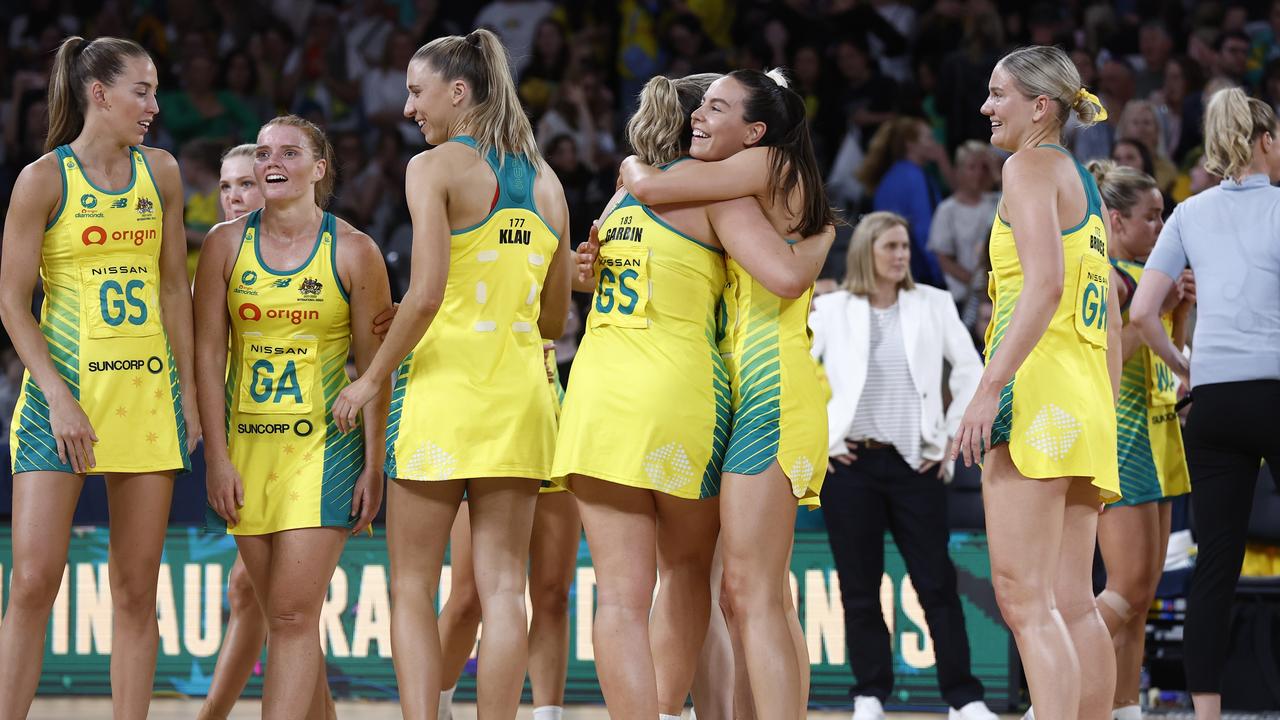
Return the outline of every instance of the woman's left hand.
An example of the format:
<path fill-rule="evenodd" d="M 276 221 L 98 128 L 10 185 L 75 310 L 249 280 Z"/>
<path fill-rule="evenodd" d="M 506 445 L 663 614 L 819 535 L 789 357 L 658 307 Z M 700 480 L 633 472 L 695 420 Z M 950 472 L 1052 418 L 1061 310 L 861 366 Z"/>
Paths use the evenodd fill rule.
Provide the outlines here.
<path fill-rule="evenodd" d="M 186 451 L 188 455 L 192 454 L 202 439 L 202 428 L 194 392 L 183 393 L 182 400 L 182 409 L 187 435 L 187 446 Z"/>
<path fill-rule="evenodd" d="M 359 427 L 359 413 L 376 395 L 377 389 L 372 383 L 367 381 L 367 376 L 357 379 L 341 391 L 332 408 L 332 416 L 340 431 L 346 433 Z"/>
<path fill-rule="evenodd" d="M 951 461 L 963 456 L 966 468 L 976 463 L 980 463 L 986 451 L 990 449 L 992 428 L 999 404 L 999 391 L 984 390 L 980 387 L 971 400 L 961 421 L 950 455 Z"/>
<path fill-rule="evenodd" d="M 372 521 L 381 505 L 383 490 L 383 468 L 366 466 L 356 482 L 353 491 L 351 511 L 351 517 L 355 520 L 351 531 L 353 536 L 363 531 Z"/>

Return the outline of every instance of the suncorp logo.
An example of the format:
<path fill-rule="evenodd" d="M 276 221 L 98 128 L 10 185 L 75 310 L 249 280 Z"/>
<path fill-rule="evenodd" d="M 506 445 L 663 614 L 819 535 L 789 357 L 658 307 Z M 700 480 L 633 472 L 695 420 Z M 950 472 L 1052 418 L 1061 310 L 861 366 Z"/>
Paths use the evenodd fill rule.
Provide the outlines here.
<path fill-rule="evenodd" d="M 264 312 L 258 305 L 251 303 L 242 303 L 238 309 L 239 318 L 246 321 L 254 322 L 264 319 L 285 319 L 296 325 L 306 320 L 319 320 L 320 314 L 318 310 L 291 309 L 285 308 L 269 308 Z"/>
<path fill-rule="evenodd" d="M 88 372 L 136 371 L 145 368 L 152 374 L 158 374 L 164 369 L 164 362 L 157 356 L 152 356 L 146 360 L 138 359 L 113 359 L 88 362 Z"/>

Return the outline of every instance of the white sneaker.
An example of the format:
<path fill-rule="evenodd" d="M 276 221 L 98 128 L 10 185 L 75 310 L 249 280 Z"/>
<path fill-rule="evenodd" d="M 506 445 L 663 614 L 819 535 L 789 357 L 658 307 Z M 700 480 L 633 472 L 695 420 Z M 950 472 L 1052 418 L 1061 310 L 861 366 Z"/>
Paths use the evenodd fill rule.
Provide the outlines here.
<path fill-rule="evenodd" d="M 885 715 L 881 701 L 877 698 L 873 696 L 856 696 L 854 699 L 854 712 L 851 720 L 885 720 Z"/>
<path fill-rule="evenodd" d="M 960 709 L 950 708 L 948 716 L 948 720 L 998 720 L 998 716 L 994 713 L 986 706 L 984 701 L 978 700 L 967 704 Z"/>
<path fill-rule="evenodd" d="M 1034 710 L 1033 707 L 1029 707 L 1025 714 L 1023 715 L 1021 720 L 1035 720 Z"/>

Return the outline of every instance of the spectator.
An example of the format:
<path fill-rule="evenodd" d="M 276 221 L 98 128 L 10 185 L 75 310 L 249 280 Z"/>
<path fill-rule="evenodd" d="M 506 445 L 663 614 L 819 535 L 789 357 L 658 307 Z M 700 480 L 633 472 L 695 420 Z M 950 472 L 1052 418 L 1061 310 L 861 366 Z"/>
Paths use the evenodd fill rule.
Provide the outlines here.
<path fill-rule="evenodd" d="M 963 48 L 945 57 L 939 72 L 937 88 L 938 110 L 946 120 L 948 147 L 957 147 L 966 139 L 988 140 L 990 136 L 990 123 L 973 109 L 981 106 L 988 94 L 988 80 L 991 72 L 1003 52 L 1005 43 L 1000 15 L 992 9 L 982 9 L 965 16 Z M 912 219 L 912 227 L 919 227 Z"/>
<path fill-rule="evenodd" d="M 597 124 L 588 92 L 597 87 L 594 80 L 576 82 L 571 80 L 560 85 L 553 99 L 552 105 L 537 124 L 537 140 L 540 147 L 546 147 L 554 137 L 563 134 L 572 135 L 579 150 L 579 157 L 588 168 L 595 169 L 606 154 L 605 149 L 610 143 L 604 136 L 611 136 L 611 128 L 607 126 L 602 127 Z M 580 77 L 584 80 L 592 73 L 584 70 Z"/>
<path fill-rule="evenodd" d="M 218 147 L 237 144 L 254 139 L 260 122 L 253 111 L 228 90 L 219 90 L 214 87 L 216 67 L 211 57 L 206 55 L 195 55 L 186 61 L 181 78 L 182 90 L 160 95 L 160 103 L 165 125 L 177 143 L 184 144 L 198 138 L 208 139 Z M 217 164 L 215 160 L 212 175 L 217 175 Z"/>
<path fill-rule="evenodd" d="M 260 91 L 257 66 L 247 50 L 234 49 L 225 58 L 222 63 L 220 87 L 242 105 L 249 110 L 256 122 L 262 122 L 274 113 L 274 109 L 267 96 Z"/>
<path fill-rule="evenodd" d="M 1245 84 L 1249 55 L 1252 42 L 1244 32 L 1239 30 L 1228 30 L 1221 33 L 1215 41 L 1214 50 L 1216 54 L 1215 77 L 1221 77 L 1227 79 L 1232 85 L 1241 86 Z"/>
<path fill-rule="evenodd" d="M 666 33 L 666 44 L 672 50 L 665 74 L 672 77 L 681 77 L 697 73 L 708 72 L 723 73 L 729 69 L 723 52 L 714 46 L 702 28 L 697 16 L 690 14 L 681 14 L 669 21 Z M 780 27 L 779 23 L 773 27 Z"/>
<path fill-rule="evenodd" d="M 1146 98 L 1164 85 L 1164 76 L 1173 48 L 1173 41 L 1165 24 L 1160 20 L 1151 20 L 1142 24 L 1139 33 L 1139 44 L 1141 65 L 1136 75 L 1136 95 L 1140 98 Z"/>
<path fill-rule="evenodd" d="M 388 36 L 387 42 L 377 67 L 370 70 L 361 82 L 362 104 L 366 121 L 380 130 L 392 130 L 400 133 L 405 143 L 411 146 L 422 146 L 422 134 L 418 127 L 404 118 L 404 107 L 407 94 L 406 85 L 406 75 L 408 64 L 415 50 L 412 38 L 407 31 L 396 27 Z"/>
<path fill-rule="evenodd" d="M 301 46 L 293 50 L 285 64 L 282 89 L 284 98 L 295 113 L 304 117 L 319 118 L 328 132 L 353 129 L 358 123 L 359 85 L 351 81 L 347 65 L 347 44 L 344 33 L 339 29 L 337 12 L 331 5 L 318 4 L 312 12 L 311 21 Z"/>
<path fill-rule="evenodd" d="M 980 252 L 989 236 L 999 197 L 993 190 L 996 178 L 994 157 L 989 145 L 978 141 L 968 141 L 955 151 L 955 193 L 940 204 L 934 214 L 928 237 L 928 247 L 935 255 L 946 277 L 946 285 L 956 303 L 963 308 L 973 293 L 985 291 L 985 281 L 979 286 L 974 283 L 979 276 L 982 260 Z"/>
<path fill-rule="evenodd" d="M 188 252 L 188 272 L 193 280 L 200 249 L 209 230 L 222 220 L 221 209 L 220 169 L 222 145 L 220 140 L 208 138 L 197 138 L 183 146 L 178 158 L 183 176 L 185 206 L 183 215 Z"/>
<path fill-rule="evenodd" d="M 956 585 L 956 573 L 947 552 L 949 539 L 945 485 L 955 465 L 947 461 L 951 440 L 982 373 L 982 364 L 947 292 L 914 284 L 909 270 L 911 246 L 904 217 L 880 211 L 864 217 L 855 230 L 842 289 L 815 299 L 811 320 L 814 354 L 824 362 L 832 393 L 827 406 L 831 462 L 821 501 L 839 577 L 850 663 L 856 680 L 854 720 L 884 720 L 882 705 L 892 692 L 894 676 L 890 637 L 881 609 L 881 584 L 884 571 L 884 536 L 888 530 L 901 550 L 921 602 L 937 657 L 938 684 L 955 720 L 996 719 L 983 701 L 984 687 L 972 674 L 964 616 Z M 944 359 L 952 367 L 948 386 L 954 399 L 945 413 L 942 400 Z"/>
<path fill-rule="evenodd" d="M 892 81 L 882 76 L 870 56 L 864 40 L 853 35 L 839 40 L 833 48 L 835 64 L 838 73 L 837 84 L 829 93 L 831 112 L 822 124 L 830 146 L 838 144 L 835 140 L 843 133 L 836 131 L 850 125 L 856 128 L 865 147 L 882 123 L 895 117 L 897 87 Z"/>
<path fill-rule="evenodd" d="M 1169 157 L 1161 130 L 1158 114 L 1153 103 L 1146 100 L 1133 100 L 1126 105 L 1120 117 L 1116 131 L 1117 140 L 1134 140 L 1142 144 L 1151 156 L 1154 172 L 1147 172 L 1154 177 L 1162 193 L 1167 194 L 1171 191 L 1177 176 L 1177 168 Z"/>
<path fill-rule="evenodd" d="M 360 0 L 352 3 L 342 15 L 342 31 L 348 51 L 346 65 L 349 75 L 352 79 L 363 77 L 366 73 L 382 64 L 388 39 L 395 26 L 389 16 L 393 11 L 392 6 L 385 0 Z"/>
<path fill-rule="evenodd" d="M 531 61 L 521 77 L 518 88 L 522 102 L 535 124 L 546 110 L 567 72 L 571 71 L 571 55 L 565 29 L 559 21 L 545 18 L 538 26 Z"/>
<path fill-rule="evenodd" d="M 1275 110 L 1280 111 L 1280 58 L 1268 62 L 1263 72 L 1258 94 L 1260 99 L 1267 103 Z"/>
<path fill-rule="evenodd" d="M 512 72 L 519 79 L 530 61 L 535 37 L 539 24 L 553 12 L 555 5 L 548 0 L 492 0 L 475 16 L 474 27 L 494 30 L 500 37 L 510 56 Z"/>
<path fill-rule="evenodd" d="M 925 283 L 945 288 L 945 279 L 937 260 L 928 248 L 928 234 L 935 210 L 941 199 L 940 192 L 924 166 L 928 162 L 935 162 L 944 167 L 944 175 L 950 175 L 950 164 L 944 148 L 935 140 L 928 125 L 921 118 L 899 117 L 884 124 L 874 136 L 858 178 L 867 192 L 874 192 L 872 210 L 895 212 L 907 218 L 912 242 L 911 262 L 912 276 Z"/>
<path fill-rule="evenodd" d="M 1155 106 L 1161 123 L 1166 148 L 1170 149 L 1171 158 L 1181 160 L 1189 149 L 1199 143 L 1201 97 L 1200 93 L 1202 86 L 1199 66 L 1185 56 L 1173 56 L 1166 64 L 1163 86 L 1153 93 L 1150 99 Z"/>
<path fill-rule="evenodd" d="M 1144 144 L 1134 139 L 1128 138 L 1116 141 L 1110 159 L 1118 165 L 1131 168 L 1151 176 L 1154 168 L 1154 162 L 1150 152 Z"/>

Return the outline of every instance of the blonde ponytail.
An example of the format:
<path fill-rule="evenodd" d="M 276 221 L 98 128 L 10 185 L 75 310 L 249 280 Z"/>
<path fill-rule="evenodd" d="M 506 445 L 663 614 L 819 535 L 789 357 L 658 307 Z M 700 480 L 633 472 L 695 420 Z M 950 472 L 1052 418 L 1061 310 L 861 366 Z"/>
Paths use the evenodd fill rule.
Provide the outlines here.
<path fill-rule="evenodd" d="M 1087 165 L 1087 169 L 1094 177 L 1107 208 L 1120 212 L 1122 216 L 1129 217 L 1133 207 L 1139 202 L 1142 194 L 1158 188 L 1156 181 L 1145 173 L 1127 166 L 1119 165 L 1111 160 L 1092 160 Z"/>
<path fill-rule="evenodd" d="M 1237 180 L 1241 180 L 1253 158 L 1253 142 L 1264 133 L 1274 133 L 1276 129 L 1276 117 L 1272 108 L 1267 104 L 1256 99 L 1247 97 L 1241 89 L 1235 87 L 1221 90 L 1213 94 L 1206 108 L 1204 120 L 1205 152 L 1204 168 L 1212 174 Z"/>
<path fill-rule="evenodd" d="M 73 141 L 83 129 L 88 100 L 85 94 L 86 87 L 93 79 L 110 86 L 123 71 L 126 59 L 132 57 L 150 58 L 147 52 L 133 40 L 103 37 L 90 42 L 79 36 L 70 36 L 63 41 L 57 51 L 51 71 L 48 94 L 49 123 L 45 146 L 46 152 Z"/>
<path fill-rule="evenodd" d="M 523 155 L 536 166 L 541 160 L 530 121 L 521 104 L 513 79 L 507 51 L 496 35 L 486 29 L 478 29 L 465 36 L 449 36 L 438 38 L 420 48 L 411 61 L 424 61 L 447 80 L 463 79 L 472 95 L 472 104 L 462 119 L 461 128 L 476 140 L 478 150 L 483 157 L 491 149 L 498 150 L 499 160 L 506 154 Z"/>
<path fill-rule="evenodd" d="M 1085 126 L 1107 119 L 1107 114 L 1099 99 L 1083 87 L 1079 72 L 1067 54 L 1060 48 L 1053 46 L 1028 46 L 1014 50 L 1002 58 L 997 65 L 1007 71 L 1028 98 L 1034 98 L 1042 95 L 1058 103 L 1057 120 L 1059 127 L 1064 126 L 1072 113 Z"/>
<path fill-rule="evenodd" d="M 660 165 L 670 162 L 679 156 L 681 148 L 680 132 L 687 119 L 682 110 L 674 82 L 665 76 L 658 75 L 649 80 L 640 93 L 638 109 L 628 122 L 626 128 L 628 139 L 632 149 L 639 158 L 649 165 Z"/>

